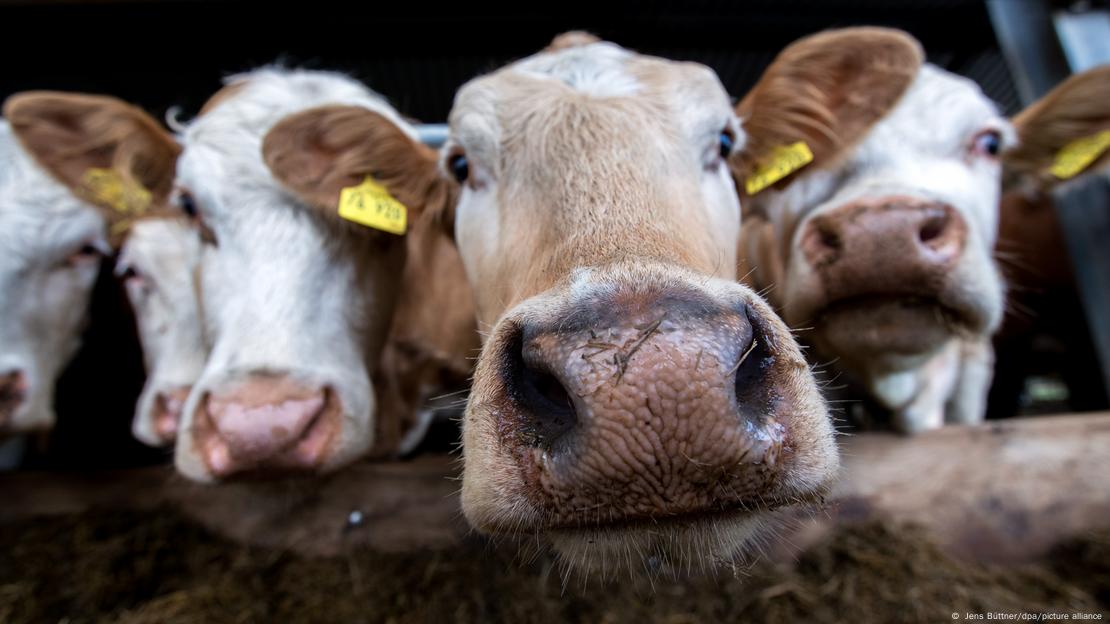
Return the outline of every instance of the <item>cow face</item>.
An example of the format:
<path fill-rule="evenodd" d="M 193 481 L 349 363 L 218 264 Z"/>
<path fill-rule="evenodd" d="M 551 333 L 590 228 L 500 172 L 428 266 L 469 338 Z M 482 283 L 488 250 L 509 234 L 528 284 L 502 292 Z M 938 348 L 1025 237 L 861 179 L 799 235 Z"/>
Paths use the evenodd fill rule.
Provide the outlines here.
<path fill-rule="evenodd" d="M 577 35 L 556 40 L 551 49 L 466 84 L 455 97 L 443 167 L 462 184 L 454 215 L 456 239 L 475 294 L 480 323 L 489 330 L 477 367 L 464 422 L 463 510 L 473 526 L 490 533 L 546 533 L 566 559 L 586 568 L 640 567 L 640 558 L 693 565 L 741 553 L 771 507 L 818 496 L 836 470 L 837 457 L 825 408 L 794 341 L 767 305 L 733 278 L 739 207 L 724 159 L 744 139 L 716 75 L 703 66 L 655 59 Z"/>
<path fill-rule="evenodd" d="M 147 380 L 138 401 L 132 429 L 137 439 L 151 446 L 163 446 L 174 442 L 184 404 L 194 383 L 202 371 L 207 353 L 199 311 L 195 281 L 201 241 L 192 225 L 181 219 L 159 218 L 142 220 L 133 225 L 116 262 L 116 275 L 122 280 L 134 312 L 147 372 Z"/>
<path fill-rule="evenodd" d="M 109 239 L 127 221 L 164 198 L 169 188 L 178 146 L 147 114 L 114 98 L 63 93 L 29 92 L 10 97 L 3 108 L 7 122 L 0 124 L 0 249 L 0 357 L 0 432 L 16 432 L 50 428 L 54 420 L 52 400 L 55 379 L 78 348 L 90 293 L 103 257 L 110 252 Z"/>
<path fill-rule="evenodd" d="M 183 133 L 184 151 L 177 171 L 178 203 L 193 216 L 202 235 L 200 294 L 203 322 L 211 344 L 209 359 L 186 404 L 175 453 L 177 469 L 190 478 L 209 481 L 237 474 L 268 474 L 284 471 L 315 473 L 336 469 L 362 455 L 373 444 L 375 403 L 370 380 L 390 321 L 404 254 L 404 237 L 340 220 L 335 211 L 343 188 L 358 186 L 370 175 L 418 216 L 428 185 L 397 186 L 397 171 L 434 170 L 435 154 L 416 144 L 413 132 L 382 99 L 351 79 L 330 73 L 265 69 L 237 78 Z"/>
<path fill-rule="evenodd" d="M 996 236 L 1001 154 L 1014 142 L 1012 127 L 973 83 L 922 62 L 920 47 L 909 35 L 883 29 L 863 28 L 821 33 L 787 47 L 737 108 L 752 136 L 748 149 L 733 161 L 738 183 L 745 191 L 745 228 L 741 244 L 742 270 L 760 287 L 773 287 L 769 295 L 791 326 L 814 328 L 805 336 L 816 344 L 823 359 L 838 359 L 838 366 L 855 374 L 886 407 L 899 410 L 923 391 L 927 367 L 942 367 L 955 376 L 962 350 L 957 341 L 982 341 L 1000 323 L 1004 288 L 991 254 Z M 809 162 L 796 169 L 783 165 L 784 177 L 766 176 L 798 142 L 809 148 Z M 937 393 L 939 415 L 954 377 Z"/>

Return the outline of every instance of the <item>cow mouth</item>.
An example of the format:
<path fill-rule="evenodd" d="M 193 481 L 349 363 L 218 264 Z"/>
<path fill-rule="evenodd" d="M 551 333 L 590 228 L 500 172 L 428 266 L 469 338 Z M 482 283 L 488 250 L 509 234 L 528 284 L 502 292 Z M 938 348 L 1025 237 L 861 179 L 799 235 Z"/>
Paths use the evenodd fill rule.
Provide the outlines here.
<path fill-rule="evenodd" d="M 835 300 L 819 310 L 815 317 L 816 340 L 836 352 L 849 351 L 863 356 L 873 353 L 887 353 L 916 354 L 928 352 L 954 335 L 973 333 L 980 323 L 972 311 L 952 304 L 940 297 L 923 295 L 885 294 L 869 294 Z"/>
<path fill-rule="evenodd" d="M 776 512 L 788 509 L 814 513 L 824 505 L 827 488 L 817 492 L 777 504 L 769 501 L 750 508 L 684 514 L 641 520 L 621 521 L 591 526 L 572 526 L 550 529 L 547 533 L 548 540 L 556 554 L 572 569 L 589 573 L 598 572 L 603 578 L 610 574 L 646 573 L 649 577 L 660 574 L 688 574 L 707 571 L 747 560 L 758 550 L 756 546 L 795 516 Z"/>

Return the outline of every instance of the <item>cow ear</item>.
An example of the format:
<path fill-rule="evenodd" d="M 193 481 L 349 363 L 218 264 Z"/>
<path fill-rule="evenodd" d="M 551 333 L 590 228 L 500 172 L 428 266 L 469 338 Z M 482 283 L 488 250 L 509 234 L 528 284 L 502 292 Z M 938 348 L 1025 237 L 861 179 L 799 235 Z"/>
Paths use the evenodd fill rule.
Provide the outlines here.
<path fill-rule="evenodd" d="M 748 137 L 745 149 L 733 157 L 731 164 L 743 191 L 747 179 L 757 171 L 773 166 L 769 161 L 782 149 L 804 141 L 806 156 L 797 163 L 819 165 L 830 160 L 855 143 L 898 102 L 921 68 L 924 56 L 920 44 L 905 32 L 890 29 L 863 27 L 822 32 L 799 40 L 781 52 L 736 108 Z M 783 185 L 789 184 L 789 177 L 782 176 L 771 181 L 785 178 Z"/>
<path fill-rule="evenodd" d="M 575 30 L 566 32 L 556 36 L 544 50 L 544 52 L 552 52 L 574 47 L 579 47 L 601 42 L 600 38 L 586 31 Z"/>
<path fill-rule="evenodd" d="M 113 225 L 126 222 L 164 201 L 171 191 L 180 148 L 174 139 L 151 117 L 140 109 L 112 97 L 44 91 L 20 93 L 7 98 L 3 112 L 20 143 L 38 164 L 77 195 L 99 207 Z"/>
<path fill-rule="evenodd" d="M 445 210 L 453 195 L 452 183 L 438 173 L 437 152 L 410 137 L 394 122 L 377 112 L 354 106 L 331 105 L 311 109 L 288 116 L 273 127 L 264 138 L 262 149 L 264 159 L 276 179 L 305 203 L 328 215 L 339 215 L 340 196 L 344 189 L 371 183 L 382 187 L 411 212 L 408 219 L 429 213 L 439 213 Z"/>
<path fill-rule="evenodd" d="M 1086 172 L 1098 171 L 1110 164 L 1110 63 L 1072 76 L 1020 113 L 1012 120 L 1019 136 L 1019 145 L 1004 154 L 1003 161 L 1009 179 L 1018 176 L 1033 179 L 1042 186 L 1049 187 Z"/>

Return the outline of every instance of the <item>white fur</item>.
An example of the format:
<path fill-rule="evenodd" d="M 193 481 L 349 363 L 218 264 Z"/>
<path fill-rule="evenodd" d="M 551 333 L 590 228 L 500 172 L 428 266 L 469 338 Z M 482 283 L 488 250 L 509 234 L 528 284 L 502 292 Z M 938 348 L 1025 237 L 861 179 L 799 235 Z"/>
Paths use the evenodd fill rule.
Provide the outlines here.
<path fill-rule="evenodd" d="M 379 95 L 352 79 L 335 73 L 267 68 L 228 79 L 246 86 L 191 123 L 181 136 L 184 150 L 178 162 L 177 185 L 192 192 L 203 219 L 219 243 L 202 247 L 201 305 L 212 348 L 208 362 L 185 406 L 175 456 L 177 467 L 186 476 L 203 481 L 211 476 L 193 447 L 192 420 L 205 395 L 243 378 L 252 371 L 282 372 L 306 384 L 331 387 L 344 407 L 342 445 L 331 457 L 327 469 L 347 462 L 367 451 L 373 440 L 374 397 L 368 373 L 366 328 L 377 311 L 372 284 L 360 283 L 352 253 L 336 242 L 335 229 L 281 188 L 262 159 L 261 142 L 270 128 L 289 114 L 327 104 L 359 105 L 386 116 L 412 137 L 416 134 Z"/>
<path fill-rule="evenodd" d="M 194 228 L 182 221 L 169 219 L 140 220 L 133 226 L 116 263 L 116 275 L 122 275 L 130 269 L 135 275 L 125 280 L 125 288 L 134 311 L 147 373 L 146 382 L 138 401 L 132 429 L 135 436 L 146 444 L 159 447 L 163 442 L 155 432 L 154 415 L 155 401 L 158 396 L 182 388 L 190 387 L 200 375 L 205 363 L 207 352 L 197 301 L 195 277 L 198 266 L 201 242 Z"/>
<path fill-rule="evenodd" d="M 0 374 L 21 370 L 28 381 L 28 395 L 9 423 L 9 430 L 20 431 L 50 428 L 54 422 L 53 397 L 56 378 L 79 348 L 81 332 L 86 321 L 88 304 L 99 266 L 97 258 L 91 257 L 72 263 L 69 258 L 85 245 L 92 245 L 104 253 L 108 252 L 105 222 L 95 208 L 77 199 L 66 187 L 49 176 L 24 152 L 6 121 L 0 121 Z"/>

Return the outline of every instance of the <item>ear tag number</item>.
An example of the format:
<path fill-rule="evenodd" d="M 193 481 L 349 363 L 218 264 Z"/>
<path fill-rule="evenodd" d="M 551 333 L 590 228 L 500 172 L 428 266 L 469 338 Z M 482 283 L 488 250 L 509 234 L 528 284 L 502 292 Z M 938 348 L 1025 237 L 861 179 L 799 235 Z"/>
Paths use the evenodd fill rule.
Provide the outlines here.
<path fill-rule="evenodd" d="M 407 208 L 389 193 L 387 189 L 368 175 L 365 180 L 358 186 L 343 188 L 340 194 L 338 213 L 341 218 L 369 227 L 398 235 L 405 234 L 407 226 Z"/>
<path fill-rule="evenodd" d="M 1055 161 L 1049 170 L 1057 179 L 1066 180 L 1072 178 L 1086 169 L 1110 147 L 1110 130 L 1106 130 L 1097 134 L 1076 140 L 1068 144 L 1057 153 Z"/>
<path fill-rule="evenodd" d="M 767 162 L 756 170 L 745 182 L 746 193 L 751 196 L 756 194 L 812 162 L 814 158 L 812 151 L 804 141 L 799 141 L 789 145 L 776 147 Z"/>
<path fill-rule="evenodd" d="M 84 174 L 82 179 L 83 185 L 90 198 L 96 202 L 109 207 L 125 216 L 136 216 L 146 211 L 151 203 L 151 193 L 137 183 L 125 180 L 115 170 L 104 168 L 89 168 Z"/>

